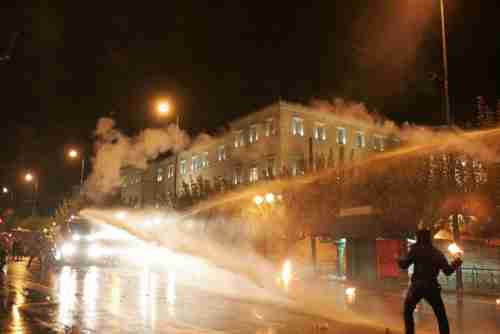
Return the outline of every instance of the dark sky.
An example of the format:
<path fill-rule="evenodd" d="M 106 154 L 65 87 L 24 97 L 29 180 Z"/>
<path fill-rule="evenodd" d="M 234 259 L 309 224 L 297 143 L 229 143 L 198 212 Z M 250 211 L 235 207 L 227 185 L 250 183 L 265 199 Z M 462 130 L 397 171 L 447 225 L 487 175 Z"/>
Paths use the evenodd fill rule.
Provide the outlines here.
<path fill-rule="evenodd" d="M 7 50 L 13 37 L 18 36 L 9 61 L 0 64 L 4 146 L 0 171 L 3 184 L 16 185 L 20 199 L 28 190 L 20 182 L 21 171 L 30 167 L 40 174 L 42 197 L 49 203 L 78 180 L 78 165 L 64 160 L 64 149 L 70 145 L 81 145 L 90 156 L 92 131 L 99 116 L 113 115 L 121 128 L 131 133 L 147 126 L 159 126 L 152 115 L 152 102 L 158 96 L 170 96 L 175 102 L 175 109 L 182 114 L 183 124 L 193 132 L 220 126 L 226 121 L 282 98 L 306 103 L 312 98 L 344 97 L 361 101 L 396 120 L 435 124 L 442 122 L 439 81 L 442 76 L 440 45 L 439 0 L 356 0 L 299 2 L 259 1 L 108 1 L 92 2 L 54 1 L 28 6 L 29 1 L 12 1 L 12 6 L 5 0 L 0 15 L 0 50 Z M 474 96 L 487 95 L 492 105 L 500 94 L 498 80 L 500 70 L 498 14 L 496 1 L 470 1 L 448 0 L 450 84 L 455 119 L 462 120 L 472 117 Z"/>

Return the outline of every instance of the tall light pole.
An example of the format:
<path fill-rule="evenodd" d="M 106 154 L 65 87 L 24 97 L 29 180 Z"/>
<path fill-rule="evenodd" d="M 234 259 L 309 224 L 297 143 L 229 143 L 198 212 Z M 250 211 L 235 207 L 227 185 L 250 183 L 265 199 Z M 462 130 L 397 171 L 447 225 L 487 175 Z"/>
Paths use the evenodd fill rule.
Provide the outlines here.
<path fill-rule="evenodd" d="M 447 34 L 445 0 L 440 0 L 441 27 L 442 43 L 443 71 L 444 71 L 443 86 L 445 101 L 445 109 L 446 125 L 450 128 L 453 124 L 451 116 L 451 107 L 449 91 L 448 55 Z M 456 244 L 460 244 L 460 232 L 458 218 L 458 212 L 452 212 L 452 229 L 453 239 Z M 463 295 L 463 279 L 461 266 L 456 270 L 456 291 L 458 299 L 461 303 Z M 454 164 L 456 157 L 453 153 L 451 156 L 451 163 Z M 453 174 L 454 176 L 454 170 L 452 170 Z"/>
<path fill-rule="evenodd" d="M 24 178 L 27 183 L 31 183 L 33 185 L 32 192 L 32 216 L 36 216 L 37 207 L 38 187 L 38 178 L 31 172 L 29 172 L 25 174 Z"/>
<path fill-rule="evenodd" d="M 160 100 L 157 104 L 157 109 L 156 107 L 157 113 L 161 116 L 165 116 L 169 115 L 172 111 L 172 106 L 169 100 Z M 178 162 L 178 152 L 174 152 L 175 156 L 175 160 L 174 181 L 174 196 L 177 200 L 177 184 Z M 178 140 L 180 129 L 180 117 L 179 113 L 176 113 L 176 132 L 174 142 L 174 147 L 177 147 L 179 144 Z"/>
<path fill-rule="evenodd" d="M 276 195 L 273 193 L 268 193 L 264 195 L 257 195 L 253 197 L 253 201 L 256 206 L 262 221 L 260 223 L 261 227 L 263 227 L 263 234 L 264 238 L 263 243 L 263 252 L 266 257 L 268 254 L 268 247 L 271 225 L 270 227 L 271 217 L 272 211 L 276 202 L 281 198 L 281 195 Z"/>
<path fill-rule="evenodd" d="M 76 159 L 81 156 L 81 163 L 80 182 L 80 186 L 83 186 L 84 180 L 85 164 L 85 160 L 84 156 L 79 153 L 80 152 L 75 149 L 70 149 L 68 152 L 68 157 L 71 159 Z"/>
<path fill-rule="evenodd" d="M 451 116 L 451 111 L 449 91 L 448 66 L 448 59 L 447 40 L 446 17 L 446 11 L 445 4 L 444 0 L 440 0 L 441 24 L 442 46 L 443 67 L 444 73 L 444 85 L 445 109 L 446 124 L 451 127 L 452 123 Z"/>

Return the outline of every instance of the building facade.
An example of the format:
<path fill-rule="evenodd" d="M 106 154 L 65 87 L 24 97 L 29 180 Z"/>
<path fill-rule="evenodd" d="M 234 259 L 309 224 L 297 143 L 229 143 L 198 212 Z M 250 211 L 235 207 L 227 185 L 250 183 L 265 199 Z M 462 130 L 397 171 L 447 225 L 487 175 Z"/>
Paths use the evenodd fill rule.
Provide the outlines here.
<path fill-rule="evenodd" d="M 185 150 L 160 161 L 152 162 L 146 170 L 127 168 L 122 170 L 122 183 L 121 196 L 124 204 L 137 207 L 170 204 L 187 193 L 200 192 L 200 186 L 215 192 L 228 187 L 243 186 L 283 176 L 295 176 L 302 175 L 308 170 L 315 170 L 328 167 L 333 168 L 341 164 L 359 161 L 375 153 L 383 151 L 396 143 L 383 128 L 374 124 L 339 116 L 335 113 L 320 111 L 303 105 L 280 101 L 271 105 L 231 122 L 227 133 L 218 137 L 200 141 Z"/>

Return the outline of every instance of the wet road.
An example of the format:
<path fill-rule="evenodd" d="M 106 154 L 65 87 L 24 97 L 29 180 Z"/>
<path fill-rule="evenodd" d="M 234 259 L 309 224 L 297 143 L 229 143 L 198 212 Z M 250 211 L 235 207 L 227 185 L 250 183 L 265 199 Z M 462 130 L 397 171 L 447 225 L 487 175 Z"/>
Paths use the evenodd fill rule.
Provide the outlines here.
<path fill-rule="evenodd" d="M 286 308 L 229 298 L 190 287 L 183 286 L 178 280 L 175 272 L 163 271 L 155 271 L 147 268 L 127 267 L 63 267 L 54 271 L 40 272 L 36 267 L 31 270 L 26 270 L 26 262 L 9 264 L 2 281 L 2 289 L 0 295 L 3 310 L 0 319 L 0 333 L 228 333 L 276 334 L 281 333 L 376 333 L 371 330 L 329 322 Z"/>
<path fill-rule="evenodd" d="M 26 263 L 10 263 L 2 277 L 0 297 L 2 302 L 2 311 L 0 317 L 0 333 L 9 333 L 250 333 L 254 334 L 303 333 L 379 333 L 383 331 L 342 324 L 314 317 L 288 308 L 230 298 L 184 285 L 175 271 L 133 267 L 65 267 L 41 273 L 36 267 L 26 271 Z M 354 304 L 344 306 L 363 316 L 384 319 L 381 324 L 398 327 L 401 297 L 397 295 L 379 296 L 366 291 L 358 291 Z M 500 311 L 490 300 L 467 300 L 463 313 L 467 320 L 463 326 L 464 333 L 491 333 L 498 332 L 500 325 L 499 319 Z M 428 306 L 418 312 L 417 321 L 420 329 L 433 329 L 435 324 Z M 449 308 L 452 327 L 458 327 L 456 307 L 450 303 Z M 333 294 L 333 289 L 324 291 Z"/>

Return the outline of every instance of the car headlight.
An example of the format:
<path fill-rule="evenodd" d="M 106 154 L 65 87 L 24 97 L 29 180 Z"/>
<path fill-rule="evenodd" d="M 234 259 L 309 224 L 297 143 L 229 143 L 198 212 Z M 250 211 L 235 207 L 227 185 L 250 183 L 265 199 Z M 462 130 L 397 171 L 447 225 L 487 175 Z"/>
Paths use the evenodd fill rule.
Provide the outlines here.
<path fill-rule="evenodd" d="M 104 249 L 98 245 L 93 245 L 89 247 L 88 255 L 91 257 L 99 257 L 103 255 L 104 251 Z"/>
<path fill-rule="evenodd" d="M 74 241 L 79 241 L 81 238 L 81 236 L 77 234 L 74 234 L 72 238 Z"/>
<path fill-rule="evenodd" d="M 70 243 L 67 243 L 62 246 L 62 252 L 64 256 L 70 256 L 74 254 L 75 250 L 75 249 L 74 245 Z"/>

